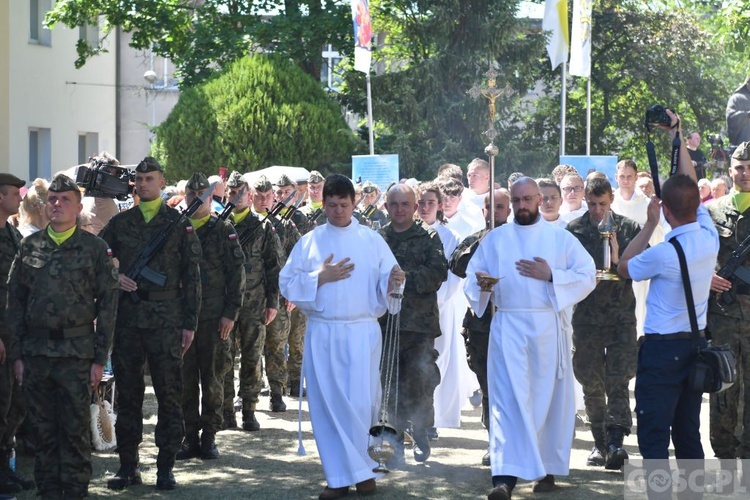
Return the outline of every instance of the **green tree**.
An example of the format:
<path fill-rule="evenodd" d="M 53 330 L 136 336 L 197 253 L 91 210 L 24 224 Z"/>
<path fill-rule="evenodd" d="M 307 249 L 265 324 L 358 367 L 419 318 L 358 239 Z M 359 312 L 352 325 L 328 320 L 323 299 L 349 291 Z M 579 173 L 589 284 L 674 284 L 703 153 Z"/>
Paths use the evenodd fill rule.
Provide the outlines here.
<path fill-rule="evenodd" d="M 184 90 L 177 104 L 168 117 L 156 130 L 156 141 L 153 153 L 164 165 L 167 177 L 172 181 L 187 177 L 196 170 L 212 171 L 217 166 L 224 166 L 244 172 L 260 169 L 274 164 L 300 166 L 327 171 L 336 170 L 336 163 L 349 162 L 351 155 L 360 152 L 363 146 L 345 123 L 339 106 L 327 97 L 317 81 L 287 59 L 279 56 L 258 55 L 237 60 L 224 72 L 204 83 Z"/>
<path fill-rule="evenodd" d="M 331 44 L 346 52 L 351 50 L 353 36 L 350 5 L 348 1 L 302 0 L 68 0 L 56 2 L 45 19 L 50 26 L 60 23 L 73 27 L 99 23 L 103 39 L 94 47 L 84 40 L 78 40 L 76 67 L 83 66 L 88 58 L 104 50 L 103 40 L 117 27 L 132 34 L 131 47 L 138 49 L 153 48 L 154 52 L 173 61 L 184 84 L 191 85 L 205 80 L 215 71 L 223 69 L 236 60 L 259 50 L 273 52 L 289 58 L 312 77 L 319 78 L 322 61 L 322 49 L 325 44 Z"/>

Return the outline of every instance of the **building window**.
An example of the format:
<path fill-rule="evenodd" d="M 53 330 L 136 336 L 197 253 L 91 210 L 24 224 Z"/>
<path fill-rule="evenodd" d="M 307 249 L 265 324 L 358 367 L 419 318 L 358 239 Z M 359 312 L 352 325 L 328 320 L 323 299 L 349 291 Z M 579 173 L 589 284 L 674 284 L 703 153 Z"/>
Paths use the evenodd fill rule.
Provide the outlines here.
<path fill-rule="evenodd" d="M 29 39 L 29 43 L 39 44 L 40 45 L 51 46 L 51 31 L 42 25 L 46 14 L 51 8 L 51 4 L 52 0 L 29 0 L 30 6 L 29 27 L 30 25 Z"/>
<path fill-rule="evenodd" d="M 84 132 L 78 134 L 78 164 L 82 164 L 87 163 L 90 157 L 98 154 L 98 133 L 82 133 Z"/>
<path fill-rule="evenodd" d="M 86 41 L 91 47 L 97 47 L 99 43 L 99 29 L 98 24 L 92 25 L 87 24 L 79 27 L 79 39 Z"/>
<path fill-rule="evenodd" d="M 51 130 L 48 128 L 29 128 L 29 179 L 34 179 L 38 177 L 49 179 L 51 176 Z"/>
<path fill-rule="evenodd" d="M 321 69 L 321 80 L 325 85 L 327 90 L 338 91 L 343 80 L 342 74 L 337 68 L 342 59 L 340 54 L 337 50 L 336 52 L 330 44 L 325 46 L 322 53 L 323 59 L 323 63 Z"/>

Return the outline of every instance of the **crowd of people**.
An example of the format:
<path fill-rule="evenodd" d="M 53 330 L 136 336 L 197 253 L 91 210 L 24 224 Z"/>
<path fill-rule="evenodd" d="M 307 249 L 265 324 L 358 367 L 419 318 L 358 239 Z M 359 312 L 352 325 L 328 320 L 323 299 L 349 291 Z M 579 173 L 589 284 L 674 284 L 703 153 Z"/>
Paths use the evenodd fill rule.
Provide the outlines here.
<path fill-rule="evenodd" d="M 711 398 L 711 444 L 718 459 L 750 458 L 750 398 L 745 317 L 750 306 L 750 284 L 714 274 L 750 232 L 743 215 L 750 207 L 750 142 L 737 146 L 729 170 L 732 185 L 706 183 L 683 140 L 678 172 L 661 186 L 661 200 L 653 195 L 657 181 L 627 158 L 616 165 L 616 190 L 606 175 L 559 164 L 547 177 L 534 179 L 520 172 L 509 175 L 506 187 L 491 181 L 489 163 L 475 158 L 464 170 L 456 164 L 442 164 L 433 180 L 404 179 L 387 187 L 312 171 L 307 179 L 253 177 L 234 171 L 225 179 L 200 173 L 168 188 L 161 164 L 147 156 L 134 170 L 134 194 L 125 202 L 89 196 L 66 174 L 28 183 L 10 174 L 0 174 L 0 293 L 3 299 L 0 347 L 0 493 L 8 495 L 36 487 L 44 499 L 85 497 L 91 476 L 90 402 L 110 358 L 117 383 L 115 429 L 120 468 L 106 485 L 116 491 L 141 483 L 139 447 L 142 441 L 146 365 L 158 404 L 156 489 L 175 489 L 175 460 L 218 459 L 217 432 L 238 426 L 251 433 L 262 430 L 255 413 L 266 383 L 272 412 L 286 412 L 285 397 L 308 398 L 312 426 L 327 483 L 320 499 L 342 498 L 353 485 L 361 496 L 376 492 L 375 462 L 368 454 L 368 433 L 385 416 L 394 433 L 388 469 L 403 468 L 408 444 L 415 461 L 426 462 L 440 428 L 458 427 L 468 397 L 481 395 L 482 421 L 489 433 L 488 450 L 480 462 L 491 468 L 490 500 L 510 499 L 518 479 L 534 481 L 533 492 L 555 490 L 555 476 L 568 474 L 577 410 L 583 410 L 594 444 L 586 465 L 618 470 L 629 457 L 622 442 L 634 425 L 628 387 L 635 376 L 639 449 L 643 458 L 666 459 L 671 435 L 678 458 L 704 458 L 699 436 L 701 394 L 686 387 L 687 372 L 694 356 L 678 261 L 669 240 L 685 246 L 701 337 L 733 345 L 743 383 Z M 32 482 L 7 467 L 17 429 L 25 417 L 31 422 L 36 460 Z M 396 334 L 396 372 L 382 373 L 384 338 Z M 680 133 L 679 119 L 675 119 L 669 134 Z"/>

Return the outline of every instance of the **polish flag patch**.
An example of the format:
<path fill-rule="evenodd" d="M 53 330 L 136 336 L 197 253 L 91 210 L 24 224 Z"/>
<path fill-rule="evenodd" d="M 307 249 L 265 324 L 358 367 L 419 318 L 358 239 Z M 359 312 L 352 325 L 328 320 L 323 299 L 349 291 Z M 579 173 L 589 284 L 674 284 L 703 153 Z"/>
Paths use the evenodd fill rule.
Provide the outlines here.
<path fill-rule="evenodd" d="M 112 257 L 113 256 L 113 252 L 112 252 L 111 248 L 107 248 L 107 253 L 108 257 Z"/>
<path fill-rule="evenodd" d="M 233 241 L 237 240 L 237 236 L 236 233 L 231 233 L 228 235 L 228 239 L 231 241 Z"/>
<path fill-rule="evenodd" d="M 193 233 L 194 231 L 194 229 L 192 225 L 188 225 L 187 227 L 186 225 L 186 232 L 189 233 Z"/>

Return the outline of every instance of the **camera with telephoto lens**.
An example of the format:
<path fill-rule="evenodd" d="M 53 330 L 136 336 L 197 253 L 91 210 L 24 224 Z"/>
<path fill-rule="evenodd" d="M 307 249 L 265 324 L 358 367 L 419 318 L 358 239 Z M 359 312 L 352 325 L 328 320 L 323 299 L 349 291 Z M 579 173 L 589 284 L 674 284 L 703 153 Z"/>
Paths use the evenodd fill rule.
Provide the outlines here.
<path fill-rule="evenodd" d="M 665 125 L 670 128 L 672 123 L 670 116 L 666 113 L 666 109 L 663 105 L 656 104 L 646 110 L 645 127 L 649 133 L 654 125 Z"/>
<path fill-rule="evenodd" d="M 127 168 L 113 163 L 110 159 L 99 157 L 91 157 L 88 164 L 79 165 L 76 170 L 76 177 L 75 181 L 78 186 L 84 188 L 86 196 L 105 198 L 115 198 L 121 201 L 127 200 L 129 195 L 133 189 L 131 182 L 135 179 L 134 173 Z"/>
<path fill-rule="evenodd" d="M 712 149 L 718 149 L 722 148 L 722 150 L 724 145 L 723 142 L 723 138 L 721 134 L 709 134 L 707 137 Z"/>

